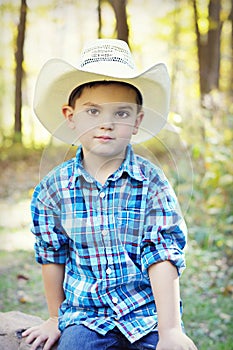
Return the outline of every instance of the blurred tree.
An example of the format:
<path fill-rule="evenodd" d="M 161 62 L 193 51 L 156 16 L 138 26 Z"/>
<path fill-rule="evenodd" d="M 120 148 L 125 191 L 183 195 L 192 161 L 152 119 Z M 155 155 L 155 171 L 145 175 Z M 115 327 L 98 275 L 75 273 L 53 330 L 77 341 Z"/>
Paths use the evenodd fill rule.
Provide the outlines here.
<path fill-rule="evenodd" d="M 26 0 L 21 0 L 20 13 L 20 17 L 17 30 L 16 50 L 15 53 L 16 68 L 15 75 L 15 123 L 14 127 L 15 135 L 14 139 L 21 142 L 22 134 L 22 118 L 21 114 L 22 104 L 22 84 L 24 72 L 23 73 L 23 68 L 24 52 L 23 54 L 24 46 L 26 26 L 27 6 Z"/>
<path fill-rule="evenodd" d="M 231 57 L 233 57 L 233 0 L 231 0 L 231 11 L 229 17 L 229 19 L 231 23 Z M 231 76 L 230 89 L 232 93 L 233 90 L 233 64 L 232 62 L 231 69 Z"/>
<path fill-rule="evenodd" d="M 101 0 L 98 0 L 98 38 L 101 38 L 102 28 L 102 20 L 101 5 Z"/>
<path fill-rule="evenodd" d="M 194 11 L 195 19 L 195 25 L 197 38 L 198 54 L 199 66 L 200 88 L 201 94 L 202 96 L 209 93 L 212 90 L 219 87 L 219 79 L 220 57 L 220 40 L 222 27 L 222 23 L 220 19 L 221 0 L 210 0 L 208 7 L 208 18 L 205 17 L 205 20 L 200 17 L 200 12 L 198 8 L 198 0 L 193 0 Z"/>
<path fill-rule="evenodd" d="M 129 29 L 127 21 L 127 14 L 126 12 L 127 0 L 108 0 L 114 11 L 116 19 L 116 25 L 117 39 L 123 40 L 124 41 L 128 43 L 129 31 Z M 101 3 L 105 0 L 98 0 L 98 13 L 99 21 L 98 36 L 100 39 L 101 35 L 102 22 L 101 9 Z"/>
<path fill-rule="evenodd" d="M 231 7 L 231 12 L 228 17 L 222 16 L 221 9 L 222 11 L 222 0 L 209 0 L 208 5 L 208 9 L 204 9 L 203 3 L 197 0 L 193 0 L 193 4 L 195 20 L 195 24 L 197 39 L 199 69 L 200 89 L 202 98 L 213 90 L 215 89 L 219 89 L 220 72 L 221 52 L 222 28 L 225 20 L 232 20 L 232 9 Z M 233 25 L 231 30 L 233 36 Z M 233 0 L 231 0 L 232 7 L 233 7 Z"/>
<path fill-rule="evenodd" d="M 116 18 L 116 22 L 117 38 L 125 41 L 128 43 L 129 30 L 127 22 L 127 17 L 126 10 L 127 0 L 109 0 L 109 2 L 112 6 L 114 10 Z"/>

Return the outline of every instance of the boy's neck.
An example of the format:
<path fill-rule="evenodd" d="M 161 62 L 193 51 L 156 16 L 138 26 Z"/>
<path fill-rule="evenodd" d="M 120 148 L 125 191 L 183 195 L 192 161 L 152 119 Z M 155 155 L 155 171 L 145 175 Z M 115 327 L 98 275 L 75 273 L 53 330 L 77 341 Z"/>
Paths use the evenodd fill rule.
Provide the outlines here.
<path fill-rule="evenodd" d="M 123 156 L 118 158 L 110 159 L 109 160 L 104 157 L 102 158 L 98 156 L 98 157 L 91 155 L 91 157 L 87 155 L 86 157 L 84 154 L 83 162 L 83 166 L 88 173 L 100 183 L 104 185 L 109 176 L 113 174 L 120 166 L 125 158 Z"/>

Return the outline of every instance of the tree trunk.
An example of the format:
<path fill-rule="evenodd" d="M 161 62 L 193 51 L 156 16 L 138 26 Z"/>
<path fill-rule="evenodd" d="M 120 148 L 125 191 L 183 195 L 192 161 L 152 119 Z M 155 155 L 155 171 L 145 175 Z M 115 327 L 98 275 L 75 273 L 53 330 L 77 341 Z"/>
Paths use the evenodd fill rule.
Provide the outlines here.
<path fill-rule="evenodd" d="M 216 88 L 219 89 L 219 80 L 220 58 L 220 43 L 222 24 L 220 20 L 221 0 L 210 0 L 209 7 L 209 26 L 210 26 L 208 34 L 208 59 L 209 57 L 208 64 L 209 69 L 208 90 L 210 91 Z"/>
<path fill-rule="evenodd" d="M 195 25 L 197 40 L 198 57 L 199 67 L 199 80 L 201 95 L 203 95 L 208 89 L 207 87 L 208 73 L 206 69 L 207 65 L 206 59 L 207 61 L 207 36 L 203 37 L 200 33 L 198 26 L 198 16 L 197 5 L 196 0 L 193 0 L 194 12 L 195 21 Z"/>
<path fill-rule="evenodd" d="M 231 22 L 231 57 L 233 57 L 233 0 L 231 0 L 231 12 L 229 18 Z M 230 88 L 230 92 L 233 92 L 233 59 L 231 62 L 231 71 Z"/>
<path fill-rule="evenodd" d="M 14 129 L 15 133 L 15 140 L 21 142 L 22 136 L 22 118 L 21 114 L 22 104 L 22 93 L 23 69 L 23 65 L 24 55 L 23 53 L 25 36 L 26 24 L 27 7 L 26 0 L 21 0 L 20 14 L 20 18 L 17 30 L 18 34 L 17 35 L 16 47 L 15 58 L 16 63 L 15 82 L 15 125 Z"/>
<path fill-rule="evenodd" d="M 199 66 L 199 71 L 200 87 L 201 97 L 210 92 L 211 90 L 219 88 L 219 79 L 220 57 L 220 44 L 222 24 L 220 20 L 221 0 L 209 0 L 209 26 L 208 33 L 204 35 L 201 34 L 198 25 L 198 19 L 197 0 L 193 0 L 196 33 L 197 37 L 198 56 Z"/>
<path fill-rule="evenodd" d="M 98 0 L 98 9 L 97 7 L 98 15 L 98 38 L 101 38 L 102 36 L 102 20 L 101 5 L 101 0 Z"/>
<path fill-rule="evenodd" d="M 127 22 L 126 6 L 127 0 L 109 0 L 109 2 L 112 6 L 114 10 L 116 18 L 116 20 L 117 38 L 124 41 L 128 43 L 129 30 Z"/>

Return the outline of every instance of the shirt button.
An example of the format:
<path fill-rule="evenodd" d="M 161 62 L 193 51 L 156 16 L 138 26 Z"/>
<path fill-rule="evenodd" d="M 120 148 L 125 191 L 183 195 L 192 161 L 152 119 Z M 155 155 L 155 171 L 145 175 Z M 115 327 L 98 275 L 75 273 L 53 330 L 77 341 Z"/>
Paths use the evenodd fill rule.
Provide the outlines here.
<path fill-rule="evenodd" d="M 100 198 L 104 198 L 105 197 L 105 193 L 103 192 L 100 193 Z"/>
<path fill-rule="evenodd" d="M 102 235 L 104 236 L 108 235 L 108 231 L 106 230 L 102 230 Z"/>
<path fill-rule="evenodd" d="M 110 267 L 108 268 L 107 268 L 106 272 L 108 275 L 111 274 L 112 270 Z"/>
<path fill-rule="evenodd" d="M 116 303 L 117 305 L 118 299 L 117 297 L 113 297 L 112 300 L 112 301 L 115 305 Z"/>

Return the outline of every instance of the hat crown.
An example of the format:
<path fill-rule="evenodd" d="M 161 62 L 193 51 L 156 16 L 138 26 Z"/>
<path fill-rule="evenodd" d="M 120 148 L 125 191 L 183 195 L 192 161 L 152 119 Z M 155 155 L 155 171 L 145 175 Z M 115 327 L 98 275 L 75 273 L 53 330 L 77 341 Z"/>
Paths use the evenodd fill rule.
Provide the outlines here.
<path fill-rule="evenodd" d="M 97 39 L 87 44 L 81 53 L 80 62 L 79 66 L 81 70 L 98 74 L 102 74 L 117 77 L 126 76 L 131 77 L 137 75 L 135 64 L 129 48 L 126 42 L 121 40 L 111 39 Z"/>

